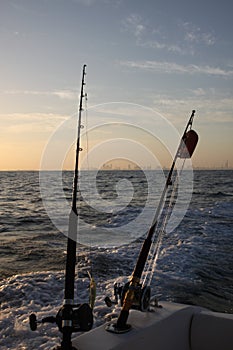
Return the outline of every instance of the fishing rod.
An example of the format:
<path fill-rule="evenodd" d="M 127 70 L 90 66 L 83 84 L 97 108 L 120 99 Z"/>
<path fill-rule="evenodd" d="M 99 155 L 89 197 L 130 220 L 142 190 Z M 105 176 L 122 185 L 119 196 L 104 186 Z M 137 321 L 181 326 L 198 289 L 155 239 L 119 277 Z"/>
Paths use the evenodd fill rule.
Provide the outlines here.
<path fill-rule="evenodd" d="M 74 307 L 74 288 L 75 276 L 76 254 L 77 225 L 78 221 L 77 202 L 78 176 L 79 156 L 81 150 L 80 145 L 80 134 L 82 125 L 81 123 L 81 119 L 83 108 L 84 89 L 86 70 L 86 65 L 83 66 L 81 89 L 79 109 L 77 142 L 76 147 L 76 154 L 72 198 L 72 206 L 69 218 L 69 222 L 67 246 L 66 269 L 65 276 L 65 280 L 64 303 L 61 311 L 62 323 L 62 329 L 63 337 L 60 349 L 65 350 L 69 350 L 73 349 L 71 339 L 72 334 L 76 329 L 76 322 L 81 320 L 81 324 L 85 317 L 85 326 L 80 328 L 85 328 L 85 330 L 89 330 L 92 328 L 93 322 L 92 310 L 88 304 L 83 304 L 82 306 L 84 313 L 78 316 L 79 320 L 75 318 Z"/>
<path fill-rule="evenodd" d="M 83 98 L 87 96 L 84 93 L 86 70 L 86 65 L 83 65 L 82 76 L 78 121 L 77 134 L 76 150 L 74 174 L 73 182 L 71 211 L 69 217 L 66 263 L 65 274 L 64 300 L 63 305 L 57 313 L 56 317 L 50 316 L 38 321 L 35 314 L 31 314 L 29 319 L 31 330 L 37 330 L 37 324 L 47 322 L 56 323 L 59 329 L 62 333 L 62 337 L 61 346 L 57 347 L 56 350 L 76 350 L 72 345 L 71 337 L 73 332 L 84 331 L 88 331 L 92 328 L 93 322 L 93 318 L 92 307 L 87 303 L 74 305 L 74 300 L 75 268 L 76 262 L 76 251 L 77 229 L 78 220 L 77 201 L 78 182 L 79 162 L 79 155 L 82 150 L 80 146 L 80 135 L 82 126 L 81 121 L 83 106 Z"/>
<path fill-rule="evenodd" d="M 142 311 L 145 311 L 149 308 L 151 292 L 149 286 L 142 287 L 140 281 L 150 250 L 153 240 L 152 240 L 158 224 L 160 215 L 162 210 L 167 192 L 170 185 L 172 185 L 172 175 L 176 164 L 177 158 L 188 158 L 192 156 L 198 140 L 198 136 L 196 132 L 191 129 L 195 112 L 195 110 L 193 110 L 183 134 L 166 180 L 164 188 L 157 208 L 151 225 L 146 238 L 144 241 L 141 249 L 134 269 L 129 282 L 122 288 L 121 292 L 122 308 L 116 323 L 110 324 L 106 327 L 107 331 L 115 333 L 123 333 L 128 331 L 132 328 L 127 322 L 129 314 L 129 310 L 133 307 Z M 105 300 L 107 305 L 111 305 L 111 300 L 107 297 Z"/>

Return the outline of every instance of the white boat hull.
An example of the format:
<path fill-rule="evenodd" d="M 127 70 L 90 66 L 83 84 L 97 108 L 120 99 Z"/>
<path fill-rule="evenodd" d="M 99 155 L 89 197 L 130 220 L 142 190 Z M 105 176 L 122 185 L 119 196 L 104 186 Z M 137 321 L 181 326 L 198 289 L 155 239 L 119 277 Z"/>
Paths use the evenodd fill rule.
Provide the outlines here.
<path fill-rule="evenodd" d="M 119 350 L 142 349 L 149 350 L 233 350 L 233 314 L 215 313 L 199 307 L 165 302 L 161 303 L 162 308 L 154 308 L 149 312 L 142 312 L 131 309 L 128 322 L 133 328 L 127 333 L 123 334 L 116 334 L 105 331 L 106 324 L 92 330 L 75 338 L 72 344 L 79 350 L 108 350 L 112 349 Z"/>

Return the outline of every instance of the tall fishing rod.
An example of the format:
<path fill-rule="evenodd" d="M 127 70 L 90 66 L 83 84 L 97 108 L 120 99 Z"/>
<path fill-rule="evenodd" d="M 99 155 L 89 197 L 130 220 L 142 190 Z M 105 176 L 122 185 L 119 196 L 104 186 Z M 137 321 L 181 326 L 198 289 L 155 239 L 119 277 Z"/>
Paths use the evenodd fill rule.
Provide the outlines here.
<path fill-rule="evenodd" d="M 82 77 L 78 119 L 77 134 L 76 150 L 74 174 L 73 182 L 71 211 L 69 217 L 66 263 L 65 274 L 64 300 L 63 305 L 59 310 L 56 317 L 51 316 L 43 318 L 42 320 L 37 321 L 35 314 L 31 314 L 29 319 L 31 330 L 37 330 L 37 324 L 47 322 L 56 323 L 59 329 L 62 333 L 62 337 L 61 346 L 56 347 L 56 350 L 76 350 L 72 345 L 71 337 L 73 332 L 84 331 L 88 331 L 92 328 L 93 322 L 93 318 L 92 307 L 86 303 L 74 305 L 74 298 L 75 269 L 76 261 L 76 247 L 78 219 L 77 202 L 78 181 L 79 163 L 79 155 L 81 150 L 80 143 L 80 137 L 82 125 L 81 120 L 83 108 L 83 98 L 87 96 L 84 93 L 86 69 L 86 65 L 83 65 Z"/>
<path fill-rule="evenodd" d="M 75 273 L 76 257 L 77 224 L 78 223 L 77 200 L 78 179 L 79 155 L 81 150 L 80 145 L 80 135 L 82 126 L 81 121 L 83 106 L 84 90 L 86 70 L 86 65 L 83 66 L 81 88 L 79 108 L 78 125 L 75 165 L 73 182 L 72 203 L 71 211 L 69 217 L 68 237 L 67 242 L 67 255 L 66 260 L 65 281 L 64 300 L 64 304 L 62 310 L 62 329 L 63 337 L 61 345 L 61 349 L 68 350 L 72 349 L 71 336 L 73 332 L 73 316 L 74 294 Z"/>
<path fill-rule="evenodd" d="M 194 130 L 191 131 L 195 110 L 193 110 L 183 134 L 166 180 L 164 188 L 156 211 L 151 225 L 146 238 L 143 244 L 140 252 L 133 272 L 129 283 L 125 287 L 125 293 L 123 296 L 121 311 L 116 323 L 107 326 L 106 330 L 115 333 L 123 333 L 129 331 L 131 327 L 127 322 L 129 311 L 136 303 L 140 310 L 145 311 L 149 307 L 150 297 L 150 288 L 148 287 L 141 288 L 140 280 L 149 254 L 152 243 L 152 239 L 158 224 L 160 215 L 168 189 L 172 182 L 171 181 L 176 162 L 178 157 L 183 158 L 191 157 L 198 141 L 198 136 Z"/>

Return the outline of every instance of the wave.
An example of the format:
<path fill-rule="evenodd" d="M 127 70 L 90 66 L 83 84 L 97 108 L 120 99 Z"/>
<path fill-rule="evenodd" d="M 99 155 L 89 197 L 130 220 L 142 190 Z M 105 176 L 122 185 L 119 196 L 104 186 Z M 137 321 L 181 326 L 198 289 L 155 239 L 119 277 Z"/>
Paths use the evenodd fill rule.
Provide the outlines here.
<path fill-rule="evenodd" d="M 208 196 L 213 197 L 233 197 L 233 194 L 220 191 L 219 191 L 215 193 L 212 193 L 208 194 Z"/>

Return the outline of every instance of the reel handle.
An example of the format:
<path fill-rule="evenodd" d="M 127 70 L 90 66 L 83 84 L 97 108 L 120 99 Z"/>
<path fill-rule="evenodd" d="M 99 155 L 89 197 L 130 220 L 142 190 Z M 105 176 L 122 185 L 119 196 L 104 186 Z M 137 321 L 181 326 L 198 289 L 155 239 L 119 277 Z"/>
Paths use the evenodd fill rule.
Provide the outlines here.
<path fill-rule="evenodd" d="M 36 331 L 37 327 L 37 324 L 38 322 L 35 314 L 31 314 L 29 317 L 29 320 L 30 328 L 32 331 Z"/>
<path fill-rule="evenodd" d="M 37 329 L 37 325 L 41 323 L 43 324 L 44 323 L 56 323 L 57 320 L 56 319 L 54 316 L 50 316 L 46 317 L 41 320 L 37 320 L 37 318 L 35 314 L 31 314 L 29 317 L 29 322 L 30 328 L 32 331 L 36 331 Z"/>

